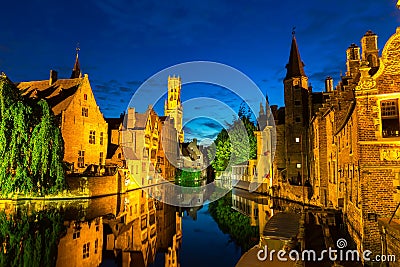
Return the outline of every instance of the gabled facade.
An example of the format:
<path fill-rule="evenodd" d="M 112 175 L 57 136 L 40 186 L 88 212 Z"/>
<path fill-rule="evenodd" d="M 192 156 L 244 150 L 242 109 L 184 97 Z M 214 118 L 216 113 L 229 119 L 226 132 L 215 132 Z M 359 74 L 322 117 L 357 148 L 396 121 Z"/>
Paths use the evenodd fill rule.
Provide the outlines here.
<path fill-rule="evenodd" d="M 347 71 L 335 89 L 327 83 L 325 97 L 311 120 L 310 131 L 312 141 L 310 155 L 311 175 L 314 192 L 312 200 L 322 206 L 329 207 L 342 210 L 347 228 L 359 251 L 371 250 L 375 255 L 381 252 L 380 235 L 378 225 L 378 218 L 389 218 L 393 215 L 400 216 L 400 211 L 395 215 L 396 206 L 400 199 L 399 181 L 400 173 L 400 121 L 399 117 L 400 83 L 400 66 L 399 62 L 400 54 L 398 47 L 400 43 L 400 29 L 387 41 L 382 53 L 382 57 L 378 58 L 377 35 L 370 30 L 361 38 L 362 50 L 355 44 L 350 45 L 346 52 L 347 60 Z"/>
<path fill-rule="evenodd" d="M 285 109 L 270 106 L 275 119 L 277 135 L 277 143 L 274 161 L 273 195 L 341 211 L 348 231 L 355 242 L 359 251 L 371 250 L 375 254 L 380 254 L 382 246 L 378 223 L 380 219 L 389 221 L 389 217 L 400 218 L 400 210 L 395 214 L 397 205 L 400 201 L 400 92 L 400 28 L 396 32 L 387 42 L 380 58 L 377 43 L 377 35 L 368 30 L 361 40 L 361 48 L 355 44 L 351 44 L 346 51 L 346 63 L 347 71 L 334 89 L 332 77 L 325 79 L 325 92 L 314 93 L 308 86 L 308 82 L 298 50 L 296 40 L 293 36 L 286 78 L 284 79 Z"/>
<path fill-rule="evenodd" d="M 45 99 L 48 102 L 59 121 L 65 148 L 64 161 L 71 164 L 71 171 L 76 172 L 82 172 L 90 165 L 104 165 L 107 151 L 107 144 L 108 140 L 107 133 L 107 124 L 96 102 L 87 73 L 82 77 L 77 56 L 74 69 L 70 79 L 58 79 L 56 71 L 51 70 L 49 79 L 47 80 L 24 82 L 17 83 L 17 87 L 26 95 L 33 98 Z"/>
<path fill-rule="evenodd" d="M 134 108 L 129 108 L 126 117 L 126 128 L 123 133 L 123 140 L 125 157 L 127 166 L 130 172 L 141 186 L 146 186 L 154 183 L 156 172 L 155 166 L 157 161 L 157 155 L 159 147 L 160 127 L 160 120 L 158 116 L 151 106 L 149 106 L 145 113 L 137 113 Z"/>

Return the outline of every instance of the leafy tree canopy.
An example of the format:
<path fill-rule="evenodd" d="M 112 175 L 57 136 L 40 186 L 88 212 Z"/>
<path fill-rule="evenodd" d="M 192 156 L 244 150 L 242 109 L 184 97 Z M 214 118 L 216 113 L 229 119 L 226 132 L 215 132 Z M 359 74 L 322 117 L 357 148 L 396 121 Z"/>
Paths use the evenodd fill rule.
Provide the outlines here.
<path fill-rule="evenodd" d="M 238 113 L 238 118 L 227 129 L 222 129 L 214 142 L 216 148 L 208 150 L 208 156 L 210 160 L 215 153 L 215 157 L 211 164 L 216 171 L 223 171 L 230 165 L 240 163 L 250 159 L 256 159 L 257 147 L 257 141 L 254 133 L 257 129 L 253 119 L 254 116 L 249 107 L 243 102 L 240 107 Z"/>

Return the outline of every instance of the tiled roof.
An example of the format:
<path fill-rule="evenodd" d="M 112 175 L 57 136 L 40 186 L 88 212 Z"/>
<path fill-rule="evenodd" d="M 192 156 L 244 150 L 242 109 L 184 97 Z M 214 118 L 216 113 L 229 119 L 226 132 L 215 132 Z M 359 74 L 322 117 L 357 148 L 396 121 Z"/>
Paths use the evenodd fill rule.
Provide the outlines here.
<path fill-rule="evenodd" d="M 133 129 L 145 129 L 147 121 L 148 116 L 148 112 L 144 112 L 146 113 L 136 113 L 135 116 L 136 120 L 135 124 L 135 128 Z"/>
<path fill-rule="evenodd" d="M 53 83 L 54 84 L 49 85 L 49 80 L 37 81 L 24 82 L 16 83 L 17 88 L 19 88 L 22 92 L 22 94 L 33 98 L 46 99 L 53 111 L 56 116 L 58 115 L 68 107 L 72 100 L 77 90 L 80 85 L 83 78 L 77 78 L 75 79 L 60 79 Z"/>

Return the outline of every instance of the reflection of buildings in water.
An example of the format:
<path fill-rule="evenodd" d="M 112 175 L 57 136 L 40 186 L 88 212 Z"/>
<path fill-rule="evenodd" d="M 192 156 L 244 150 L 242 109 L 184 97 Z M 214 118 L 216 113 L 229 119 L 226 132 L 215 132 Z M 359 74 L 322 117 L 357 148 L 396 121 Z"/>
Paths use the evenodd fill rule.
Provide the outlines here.
<path fill-rule="evenodd" d="M 8 201 L 0 204 L 0 208 L 8 215 L 18 214 L 22 209 L 30 212 L 42 212 L 48 209 L 61 216 L 60 227 L 66 226 L 58 242 L 58 250 L 56 262 L 56 266 L 99 266 L 103 261 L 111 260 L 119 266 L 147 266 L 153 262 L 157 252 L 162 253 L 165 259 L 165 266 L 179 266 L 179 250 L 182 238 L 182 221 L 176 208 L 157 201 L 148 197 L 146 193 L 141 190 L 135 190 L 123 195 L 96 199 L 89 202 L 77 201 L 56 202 L 48 201 L 32 201 L 21 203 Z M 45 253 L 46 245 L 39 249 L 40 253 Z"/>
<path fill-rule="evenodd" d="M 78 221 L 65 221 L 63 226 L 66 226 L 66 234 L 60 239 L 58 247 L 57 261 L 56 266 L 62 267 L 63 266 L 98 266 L 102 261 L 103 233 L 103 226 L 102 217 L 89 221 L 82 222 Z"/>
<path fill-rule="evenodd" d="M 109 251 L 113 251 L 116 258 L 124 265 L 134 261 L 140 266 L 146 266 L 154 261 L 156 250 L 156 217 L 154 200 L 150 198 L 141 190 L 135 190 L 126 195 L 124 202 L 124 209 L 116 216 L 108 216 L 111 218 L 104 218 L 105 249 Z"/>
<path fill-rule="evenodd" d="M 165 267 L 176 267 L 180 266 L 179 261 L 178 255 L 178 251 L 181 245 L 182 235 L 182 223 L 181 218 L 177 212 L 175 207 L 157 201 L 156 204 L 157 226 L 157 251 L 165 254 Z"/>
<path fill-rule="evenodd" d="M 301 205 L 291 202 L 260 195 L 256 194 L 252 194 L 245 190 L 239 189 L 232 189 L 232 208 L 250 218 L 251 226 L 258 226 L 260 235 L 262 233 L 267 222 L 275 213 L 283 210 L 287 211 L 298 212 L 301 210 Z"/>
<path fill-rule="evenodd" d="M 179 210 L 180 213 L 183 217 L 184 212 L 186 212 L 186 215 L 189 216 L 195 221 L 197 220 L 197 212 L 201 209 L 203 208 L 202 204 L 201 206 L 191 207 L 180 207 Z"/>
<path fill-rule="evenodd" d="M 274 210 L 271 208 L 273 207 L 272 203 L 272 199 L 265 197 L 260 197 L 258 198 L 251 194 L 246 191 L 238 189 L 233 189 L 232 194 L 232 208 L 250 218 L 250 222 L 251 226 L 259 226 L 259 233 L 262 233 L 264 227 L 269 218 L 274 214 Z"/>
<path fill-rule="evenodd" d="M 153 262 L 157 252 L 165 253 L 166 266 L 179 266 L 177 250 L 180 248 L 182 234 L 181 225 L 181 220 L 176 211 L 175 207 L 170 206 L 148 197 L 144 191 L 140 190 L 135 190 L 126 195 L 124 203 L 124 208 L 117 216 L 108 219 L 104 218 L 105 230 L 105 249 L 109 251 L 113 251 L 115 258 L 124 266 L 128 266 L 133 263 L 137 266 L 147 266 Z"/>

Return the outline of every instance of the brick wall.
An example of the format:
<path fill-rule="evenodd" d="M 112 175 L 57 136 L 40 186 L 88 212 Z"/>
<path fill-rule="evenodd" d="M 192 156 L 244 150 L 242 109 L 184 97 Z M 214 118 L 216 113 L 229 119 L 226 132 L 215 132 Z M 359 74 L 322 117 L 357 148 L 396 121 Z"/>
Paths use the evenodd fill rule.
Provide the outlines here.
<path fill-rule="evenodd" d="M 92 197 L 105 196 L 120 193 L 126 192 L 127 189 L 125 185 L 125 176 L 122 171 L 118 171 L 115 175 L 104 176 L 86 177 L 81 177 L 67 176 L 67 182 L 71 192 L 76 195 L 80 195 L 88 197 Z"/>
<path fill-rule="evenodd" d="M 76 93 L 72 97 L 74 98 L 64 112 L 62 112 L 61 120 L 61 130 L 65 145 L 64 161 L 71 163 L 74 163 L 74 168 L 78 170 L 78 151 L 85 151 L 84 162 L 86 166 L 93 164 L 99 165 L 100 153 L 103 153 L 103 162 L 100 164 L 104 164 L 107 153 L 108 133 L 108 126 L 96 102 L 87 76 L 85 75 Z M 89 144 L 89 137 L 90 131 L 95 131 L 95 144 Z M 82 115 L 82 108 L 88 108 L 88 117 Z M 103 143 L 100 145 L 100 138 L 101 132 L 103 135 Z M 79 168 L 80 172 L 86 168 Z M 86 99 L 85 101 L 84 95 L 86 95 Z"/>

